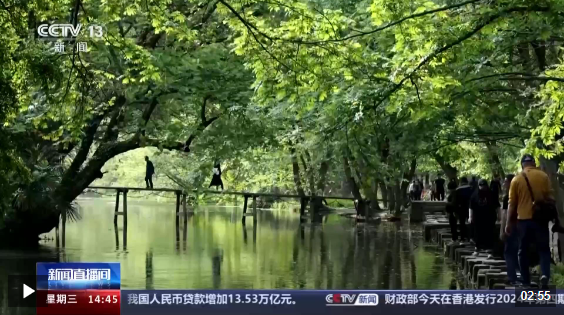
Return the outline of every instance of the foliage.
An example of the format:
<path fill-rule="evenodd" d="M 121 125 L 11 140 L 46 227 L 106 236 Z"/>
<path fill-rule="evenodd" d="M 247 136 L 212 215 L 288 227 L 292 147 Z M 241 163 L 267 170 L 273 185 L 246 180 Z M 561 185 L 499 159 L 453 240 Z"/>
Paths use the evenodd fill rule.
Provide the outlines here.
<path fill-rule="evenodd" d="M 0 13 L 0 23 L 6 30 L 0 37 L 2 132 L 9 135 L 0 135 L 2 170 L 14 177 L 18 168 L 29 170 L 18 182 L 41 179 L 33 175 L 34 165 L 43 163 L 60 170 L 53 193 L 59 209 L 73 200 L 104 171 L 110 171 L 98 182 L 142 185 L 142 153 L 136 149 L 156 148 L 150 156 L 155 157 L 159 184 L 206 188 L 214 161 L 221 159 L 226 186 L 236 190 L 278 189 L 310 194 L 351 194 L 371 199 L 391 193 L 399 200 L 405 197 L 406 183 L 413 174 L 444 172 L 450 177 L 474 174 L 484 177 L 517 171 L 519 155 L 525 150 L 561 163 L 562 159 L 562 81 L 561 39 L 564 6 L 561 1 L 407 0 L 336 1 L 332 0 L 221 0 L 199 1 L 162 0 L 121 2 L 93 0 L 5 1 Z M 26 33 L 43 21 L 65 21 L 104 25 L 104 37 L 95 39 L 82 34 L 77 40 L 88 42 L 89 52 L 80 53 L 68 47 L 67 55 L 55 53 L 51 43 L 33 38 Z M 33 160 L 15 137 L 37 144 L 45 155 Z M 16 188 L 3 190 L 2 201 L 12 198 Z"/>

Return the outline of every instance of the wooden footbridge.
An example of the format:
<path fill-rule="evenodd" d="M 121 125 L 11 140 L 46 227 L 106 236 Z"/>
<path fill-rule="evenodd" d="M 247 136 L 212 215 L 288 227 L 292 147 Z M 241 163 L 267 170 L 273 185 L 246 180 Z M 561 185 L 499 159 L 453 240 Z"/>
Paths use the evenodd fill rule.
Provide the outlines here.
<path fill-rule="evenodd" d="M 318 196 L 306 195 L 286 194 L 264 193 L 241 192 L 231 191 L 203 190 L 193 190 L 192 193 L 205 193 L 227 195 L 236 195 L 244 197 L 244 202 L 242 222 L 245 223 L 246 216 L 252 216 L 255 223 L 257 219 L 256 202 L 258 197 L 270 197 L 283 198 L 300 199 L 300 215 L 302 220 L 305 219 L 305 209 L 309 201 L 314 200 L 330 199 L 339 200 L 356 200 L 356 198 L 344 196 Z M 118 216 L 122 215 L 124 226 L 127 224 L 127 195 L 129 191 L 144 191 L 167 192 L 172 192 L 176 194 L 176 205 L 175 209 L 176 219 L 176 224 L 179 225 L 179 216 L 183 215 L 187 216 L 187 206 L 186 201 L 189 191 L 179 189 L 161 188 L 116 187 L 107 186 L 90 186 L 87 188 L 94 190 L 116 190 L 116 199 L 114 217 L 114 224 L 117 224 Z M 247 213 L 248 207 L 248 202 L 249 198 L 253 198 L 253 208 L 252 212 Z M 119 212 L 120 194 L 123 195 L 123 209 Z M 183 210 L 181 215 L 180 208 L 182 204 Z"/>
<path fill-rule="evenodd" d="M 186 227 L 186 221 L 189 215 L 186 201 L 188 194 L 200 193 L 243 196 L 244 202 L 242 222 L 245 226 L 247 216 L 252 216 L 254 224 L 253 229 L 256 234 L 257 212 L 257 198 L 262 197 L 269 197 L 293 199 L 300 199 L 300 221 L 303 222 L 307 220 L 305 212 L 308 202 L 313 201 L 313 207 L 321 206 L 323 200 L 331 199 L 336 200 L 350 200 L 355 201 L 355 207 L 358 211 L 358 204 L 364 202 L 363 200 L 358 200 L 352 197 L 344 196 L 321 196 L 290 194 L 262 193 L 209 190 L 195 190 L 189 191 L 180 189 L 162 188 L 121 187 L 106 186 L 89 186 L 88 190 L 115 190 L 116 194 L 114 216 L 114 224 L 116 236 L 116 244 L 119 244 L 118 237 L 118 217 L 122 215 L 123 221 L 123 247 L 126 248 L 127 240 L 127 229 L 128 209 L 127 196 L 129 191 L 141 191 L 168 192 L 176 194 L 176 201 L 175 210 L 177 242 L 179 237 L 180 216 L 184 216 L 184 227 Z M 62 246 L 65 247 L 66 216 L 62 215 Z M 248 201 L 250 197 L 253 201 L 253 207 L 252 212 L 248 212 Z M 57 245 L 59 242 L 59 229 L 57 225 Z M 120 194 L 122 197 L 122 208 L 120 212 Z M 315 214 L 316 210 L 312 209 L 312 214 Z M 184 238 L 186 232 L 186 228 L 184 228 Z M 182 205 L 182 213 L 180 208 Z"/>

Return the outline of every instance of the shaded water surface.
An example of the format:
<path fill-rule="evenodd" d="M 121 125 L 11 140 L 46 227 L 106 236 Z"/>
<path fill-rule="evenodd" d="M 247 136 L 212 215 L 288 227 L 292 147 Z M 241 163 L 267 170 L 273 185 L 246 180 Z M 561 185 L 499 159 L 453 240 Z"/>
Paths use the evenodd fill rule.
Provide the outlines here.
<path fill-rule="evenodd" d="M 288 210 L 261 210 L 256 227 L 249 217 L 245 226 L 241 224 L 242 210 L 238 207 L 199 207 L 187 220 L 185 229 L 182 217 L 179 230 L 175 229 L 174 204 L 130 200 L 128 208 L 127 245 L 124 249 L 122 221 L 119 217 L 117 236 L 113 224 L 114 201 L 106 199 L 81 199 L 82 220 L 67 224 L 65 249 L 57 247 L 54 231 L 47 236 L 54 240 L 42 241 L 40 249 L 31 251 L 0 250 L 0 283 L 5 283 L 7 275 L 33 272 L 36 261 L 89 262 L 121 262 L 122 288 L 135 289 L 229 289 L 269 289 L 274 288 L 299 289 L 448 289 L 454 274 L 436 247 L 423 244 L 421 225 L 385 222 L 377 225 L 356 225 L 352 220 L 333 214 L 324 219 L 324 224 L 300 224 L 298 215 Z"/>

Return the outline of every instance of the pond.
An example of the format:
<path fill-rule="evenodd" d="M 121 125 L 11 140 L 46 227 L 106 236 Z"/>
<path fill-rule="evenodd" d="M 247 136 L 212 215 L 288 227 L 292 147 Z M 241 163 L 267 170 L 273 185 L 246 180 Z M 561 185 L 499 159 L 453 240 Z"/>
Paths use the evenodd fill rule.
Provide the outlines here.
<path fill-rule="evenodd" d="M 57 247 L 54 230 L 45 236 L 51 239 L 41 241 L 40 248 L 31 251 L 0 250 L 0 283 L 6 283 L 7 275 L 33 273 L 36 262 L 45 261 L 76 262 L 121 262 L 122 288 L 135 289 L 378 289 L 448 289 L 456 278 L 454 268 L 447 263 L 437 247 L 424 243 L 421 225 L 411 225 L 407 222 L 382 222 L 378 224 L 357 224 L 351 219 L 335 214 L 328 215 L 322 224 L 300 224 L 299 215 L 289 209 L 260 211 L 256 227 L 249 217 L 245 226 L 241 224 L 242 207 L 199 206 L 188 219 L 185 226 L 181 218 L 179 232 L 175 228 L 174 204 L 131 199 L 128 204 L 128 224 L 127 245 L 124 249 L 121 217 L 119 217 L 117 236 L 113 223 L 114 201 L 106 198 L 83 198 L 78 201 L 83 219 L 67 224 L 65 248 Z"/>

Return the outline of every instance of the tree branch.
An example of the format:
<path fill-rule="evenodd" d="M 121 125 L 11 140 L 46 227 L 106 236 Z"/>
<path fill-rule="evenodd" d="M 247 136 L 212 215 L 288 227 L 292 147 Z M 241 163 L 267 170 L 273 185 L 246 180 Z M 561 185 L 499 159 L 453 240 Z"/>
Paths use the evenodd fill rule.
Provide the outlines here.
<path fill-rule="evenodd" d="M 415 86 L 417 95 L 419 102 L 420 105 L 423 105 L 423 103 L 420 96 L 419 90 L 417 85 L 414 81 L 412 77 L 411 80 L 410 78 L 411 82 L 414 86 Z"/>
<path fill-rule="evenodd" d="M 254 29 L 258 33 L 271 41 L 277 40 L 294 43 L 301 44 L 315 45 L 324 43 L 344 41 L 354 38 L 363 36 L 373 34 L 404 22 L 408 20 L 431 14 L 456 8 L 483 1 L 484 0 L 471 0 L 460 3 L 447 6 L 432 10 L 430 10 L 411 15 L 372 30 L 365 32 L 354 30 L 359 33 L 357 34 L 346 36 L 341 38 L 317 41 L 291 40 L 278 37 L 273 37 L 261 31 L 254 25 L 246 20 L 231 6 L 223 0 L 218 1 L 225 6 L 248 28 Z"/>
<path fill-rule="evenodd" d="M 94 118 L 86 128 L 84 132 L 85 134 L 80 144 L 80 147 L 68 170 L 65 173 L 61 181 L 62 182 L 68 181 L 72 181 L 82 165 L 86 160 L 88 156 L 89 152 L 94 140 L 94 136 L 104 116 L 101 115 Z"/>
<path fill-rule="evenodd" d="M 157 147 L 169 150 L 173 150 L 182 151 L 187 153 L 190 152 L 190 148 L 191 144 L 197 137 L 199 135 L 210 125 L 220 117 L 214 117 L 199 125 L 196 131 L 193 132 L 184 143 L 182 142 L 170 142 L 162 141 L 158 139 L 150 138 L 144 138 L 145 144 L 150 146 Z"/>
<path fill-rule="evenodd" d="M 474 78 L 464 81 L 464 83 L 467 83 L 476 81 L 484 79 L 492 78 L 497 77 L 511 75 L 518 75 L 530 77 L 532 76 L 536 76 L 536 74 L 527 73 L 521 72 L 506 72 L 508 73 L 503 73 L 487 75 L 479 77 Z"/>
<path fill-rule="evenodd" d="M 119 130 L 118 130 L 117 126 L 119 122 L 122 117 L 122 113 L 121 108 L 125 104 L 126 100 L 125 96 L 121 95 L 116 99 L 114 109 L 113 107 L 114 112 L 106 128 L 105 134 L 102 140 L 103 142 L 114 141 L 116 140 L 119 134 Z"/>
<path fill-rule="evenodd" d="M 415 73 L 432 60 L 446 51 L 470 38 L 486 26 L 492 23 L 502 17 L 510 13 L 518 12 L 539 11 L 548 11 L 549 7 L 543 7 L 535 5 L 530 7 L 515 7 L 503 10 L 491 16 L 480 23 L 473 29 L 462 36 L 438 49 L 434 51 L 426 57 L 398 83 L 381 98 L 377 106 L 386 100 L 403 86 L 406 81 L 411 79 Z"/>
<path fill-rule="evenodd" d="M 564 78 L 559 77 L 539 76 L 533 76 L 531 77 L 516 77 L 500 78 L 500 80 L 520 81 L 533 81 L 537 80 L 542 81 L 551 81 L 564 82 Z"/>

